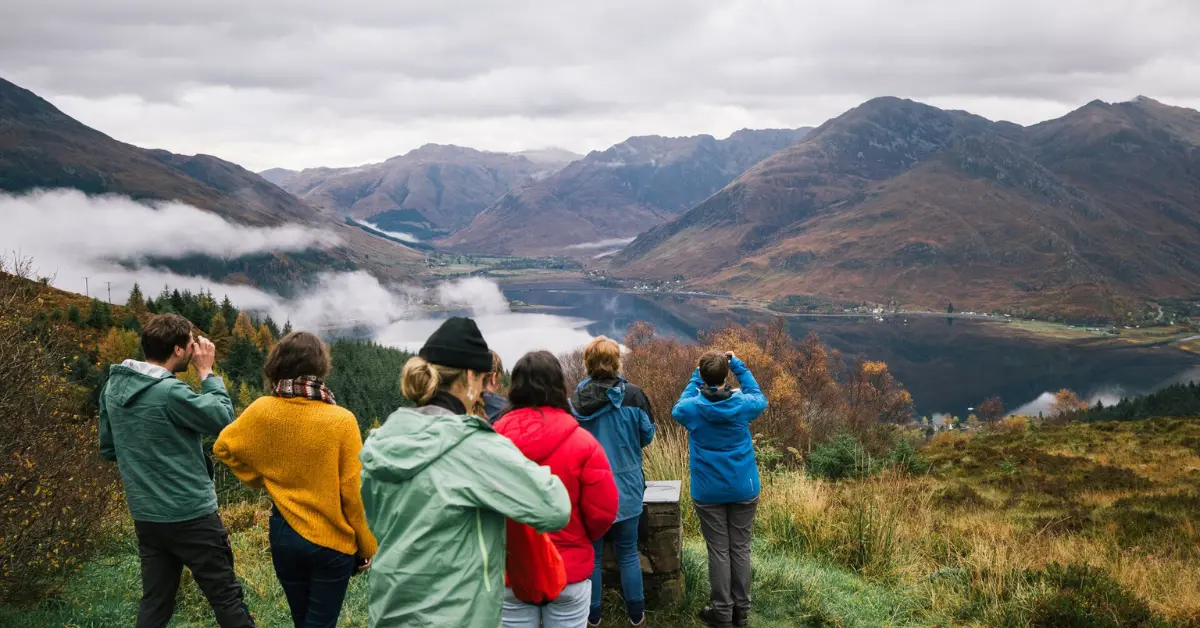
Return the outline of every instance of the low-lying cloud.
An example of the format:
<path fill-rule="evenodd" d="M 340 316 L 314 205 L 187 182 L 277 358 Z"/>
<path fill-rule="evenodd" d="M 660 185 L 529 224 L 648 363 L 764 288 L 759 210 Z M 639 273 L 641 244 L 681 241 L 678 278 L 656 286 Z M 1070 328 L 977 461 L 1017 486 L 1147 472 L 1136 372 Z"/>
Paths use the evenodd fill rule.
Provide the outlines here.
<path fill-rule="evenodd" d="M 405 242 L 414 243 L 420 243 L 419 239 L 408 233 L 388 230 L 381 227 L 377 224 L 366 220 L 360 220 L 354 219 L 357 223 L 378 232 Z"/>
<path fill-rule="evenodd" d="M 583 250 L 594 249 L 601 249 L 617 247 L 623 247 L 633 242 L 637 237 L 629 237 L 627 238 L 616 238 L 576 244 L 565 247 L 567 249 L 579 249 Z"/>
<path fill-rule="evenodd" d="M 127 266 L 149 257 L 172 259 L 197 254 L 227 259 L 252 254 L 280 251 L 294 252 L 337 245 L 338 239 L 334 234 L 307 226 L 291 225 L 263 228 L 232 224 L 218 216 L 178 202 L 141 203 L 121 196 L 88 196 L 76 190 L 49 190 L 14 196 L 0 193 L 0 212 L 5 226 L 0 232 L 0 248 L 6 255 L 32 258 L 39 274 L 52 278 L 58 288 L 108 299 L 111 292 L 113 302 L 122 302 L 136 280 L 145 292 L 153 294 L 163 285 L 189 290 L 212 289 L 217 294 L 225 293 L 245 307 L 267 307 L 271 296 L 248 286 L 220 286 L 210 280 L 151 269 L 130 270 Z"/>
<path fill-rule="evenodd" d="M 174 258 L 196 254 L 227 258 L 274 251 L 295 252 L 337 244 L 337 237 L 317 229 L 295 225 L 256 229 L 226 222 L 221 217 L 180 203 L 163 203 L 147 206 L 121 196 L 89 197 L 76 191 L 55 190 L 18 196 L 0 194 L 0 216 L 4 217 L 4 229 L 0 231 L 0 251 L 7 257 L 32 258 L 37 273 L 50 278 L 56 287 L 123 304 L 135 282 L 151 297 L 164 288 L 211 292 L 218 299 L 228 296 L 238 307 L 272 316 L 277 322 L 291 321 L 294 328 L 322 332 L 353 329 L 366 330 L 380 343 L 416 350 L 451 311 L 475 316 L 487 339 L 509 364 L 531 349 L 546 348 L 558 353 L 568 352 L 591 339 L 585 328 L 589 321 L 541 314 L 513 313 L 500 287 L 492 281 L 476 277 L 444 282 L 434 286 L 386 285 L 364 270 L 321 274 L 293 298 L 285 298 L 249 285 L 224 283 L 206 278 L 123 264 L 149 257 Z"/>
<path fill-rule="evenodd" d="M 269 251 L 299 251 L 311 248 L 327 248 L 340 242 L 333 233 L 300 225 L 254 228 L 231 224 L 215 214 L 178 202 L 139 203 L 122 196 L 88 196 L 76 190 L 48 190 L 17 196 L 0 193 L 0 215 L 4 216 L 5 245 L 27 243 L 40 249 L 34 252 L 40 258 L 67 255 L 74 259 L 135 259 L 149 257 L 177 258 L 191 253 L 227 258 Z"/>
<path fill-rule="evenodd" d="M 1096 406 L 1099 402 L 1106 406 L 1115 405 L 1125 398 L 1131 398 L 1152 393 L 1172 385 L 1200 382 L 1200 366 L 1184 369 L 1178 374 L 1145 389 L 1129 390 L 1120 386 L 1098 386 L 1081 396 L 1081 400 L 1086 401 L 1089 406 Z M 1054 392 L 1046 391 L 1033 400 L 1009 412 L 1009 416 L 1028 416 L 1049 415 L 1053 413 L 1053 407 L 1056 400 Z"/>

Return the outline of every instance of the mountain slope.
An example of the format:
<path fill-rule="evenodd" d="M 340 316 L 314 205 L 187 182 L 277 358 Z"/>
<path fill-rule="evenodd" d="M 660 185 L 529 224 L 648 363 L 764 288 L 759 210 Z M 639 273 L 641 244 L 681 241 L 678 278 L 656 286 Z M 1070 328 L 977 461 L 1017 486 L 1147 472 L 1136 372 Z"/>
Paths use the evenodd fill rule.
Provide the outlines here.
<path fill-rule="evenodd" d="M 1145 100 L 1113 105 L 1095 102 L 1063 118 L 1027 128 L 892 98 L 875 99 L 817 128 L 808 139 L 772 156 L 684 215 L 641 236 L 612 260 L 613 275 L 665 279 L 680 275 L 693 285 L 764 298 L 800 295 L 943 309 L 948 301 L 978 309 L 1000 307 L 1087 317 L 1116 317 L 1143 297 L 1188 297 L 1200 289 L 1200 157 L 1198 114 Z"/>
<path fill-rule="evenodd" d="M 679 138 L 633 137 L 606 150 L 595 151 L 546 178 L 510 192 L 479 215 L 471 224 L 441 243 L 459 250 L 490 253 L 541 254 L 560 251 L 572 245 L 630 237 L 672 218 L 712 194 L 760 160 L 802 138 L 808 129 L 790 130 L 742 130 L 721 141 L 707 135 Z"/>
<path fill-rule="evenodd" d="M 271 226 L 292 222 L 326 228 L 338 234 L 346 244 L 330 254 L 342 262 L 365 265 L 386 275 L 406 277 L 416 272 L 423 255 L 335 220 L 238 165 L 208 155 L 182 156 L 159 150 L 148 150 L 120 142 L 73 119 L 33 93 L 0 78 L 0 191 L 20 193 L 39 188 L 73 188 L 89 194 L 119 194 L 138 200 L 179 201 L 217 214 L 228 220 L 250 226 Z"/>
<path fill-rule="evenodd" d="M 539 163 L 520 155 L 485 152 L 463 147 L 429 144 L 381 163 L 351 168 L 322 168 L 306 169 L 298 173 L 270 172 L 284 189 L 325 210 L 358 219 L 369 219 L 394 211 L 413 225 L 446 232 L 465 226 L 481 211 L 512 188 L 557 169 L 562 166 L 553 155 L 539 157 Z M 403 225 L 391 225 L 403 231 Z"/>

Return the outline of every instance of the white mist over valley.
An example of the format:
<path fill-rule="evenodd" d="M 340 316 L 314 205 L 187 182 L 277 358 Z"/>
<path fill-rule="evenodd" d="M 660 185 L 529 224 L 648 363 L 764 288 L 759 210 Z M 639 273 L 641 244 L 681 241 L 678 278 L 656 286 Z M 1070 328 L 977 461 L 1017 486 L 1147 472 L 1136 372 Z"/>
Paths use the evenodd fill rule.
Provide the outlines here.
<path fill-rule="evenodd" d="M 281 323 L 290 320 L 295 328 L 331 332 L 346 329 L 365 330 L 380 343 L 416 352 L 449 311 L 474 316 L 490 344 L 509 366 L 528 350 L 547 349 L 559 355 L 579 348 L 593 337 L 586 331 L 589 320 L 548 314 L 514 312 L 496 282 L 476 277 L 446 281 L 429 287 L 415 284 L 385 284 L 365 271 L 323 273 L 291 299 L 247 285 L 220 282 L 137 265 L 146 258 L 171 259 L 200 254 L 226 259 L 260 253 L 295 252 L 338 245 L 337 237 L 323 230 L 295 225 L 259 229 L 229 223 L 219 216 L 179 203 L 145 204 L 120 196 L 89 197 L 75 190 L 53 190 L 18 196 L 0 195 L 0 211 L 6 227 L 0 231 L 0 249 L 6 256 L 32 259 L 38 274 L 59 288 L 96 297 L 122 305 L 136 282 L 146 294 L 155 295 L 163 288 L 211 292 L 217 300 L 227 295 L 237 306 L 267 314 Z"/>

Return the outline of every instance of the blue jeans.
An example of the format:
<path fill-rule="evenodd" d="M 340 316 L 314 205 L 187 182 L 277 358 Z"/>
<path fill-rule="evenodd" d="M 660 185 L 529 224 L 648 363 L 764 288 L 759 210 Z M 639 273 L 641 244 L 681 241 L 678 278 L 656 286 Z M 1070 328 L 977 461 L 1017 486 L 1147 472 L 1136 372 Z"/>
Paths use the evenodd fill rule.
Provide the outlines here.
<path fill-rule="evenodd" d="M 615 544 L 615 552 L 620 574 L 623 596 L 630 619 L 640 620 L 644 610 L 644 597 L 641 564 L 638 552 L 638 533 L 640 517 L 634 517 L 614 523 L 605 537 L 594 543 L 595 557 L 595 566 L 592 578 L 591 615 L 598 618 L 603 594 L 602 577 L 602 560 L 604 541 L 608 539 Z"/>
<path fill-rule="evenodd" d="M 299 535 L 278 512 L 273 512 L 270 520 L 269 539 L 275 571 L 284 591 L 295 628 L 335 628 L 349 583 L 356 566 L 354 556 L 316 545 Z"/>
<path fill-rule="evenodd" d="M 506 589 L 503 605 L 503 628 L 586 628 L 592 586 L 588 580 L 567 585 L 554 602 L 541 606 L 523 602 L 515 598 L 511 589 Z"/>

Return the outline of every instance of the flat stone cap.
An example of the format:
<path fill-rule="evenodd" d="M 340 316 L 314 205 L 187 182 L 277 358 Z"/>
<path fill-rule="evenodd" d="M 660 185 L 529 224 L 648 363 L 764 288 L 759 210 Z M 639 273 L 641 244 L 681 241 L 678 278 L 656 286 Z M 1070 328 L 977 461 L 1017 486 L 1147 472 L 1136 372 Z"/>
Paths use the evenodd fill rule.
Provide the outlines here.
<path fill-rule="evenodd" d="M 679 503 L 681 494 L 681 480 L 668 480 L 666 481 L 646 481 L 643 503 Z"/>

